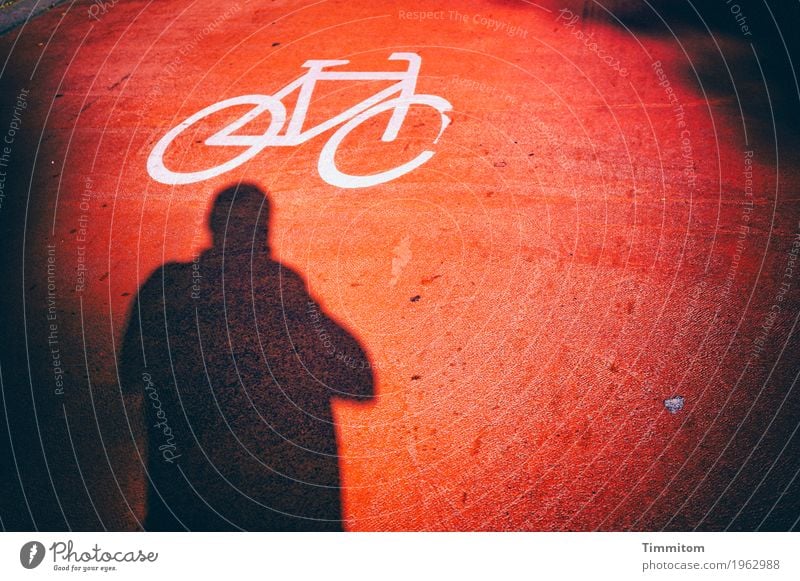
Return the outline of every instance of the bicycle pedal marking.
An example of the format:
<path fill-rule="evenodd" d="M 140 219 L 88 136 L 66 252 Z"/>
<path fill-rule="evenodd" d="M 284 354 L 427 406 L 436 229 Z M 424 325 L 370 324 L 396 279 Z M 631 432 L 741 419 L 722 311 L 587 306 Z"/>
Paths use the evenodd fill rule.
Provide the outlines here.
<path fill-rule="evenodd" d="M 408 68 L 404 71 L 333 71 L 328 69 L 349 64 L 348 60 L 308 60 L 303 65 L 307 72 L 272 95 L 252 94 L 229 98 L 208 106 L 187 118 L 167 132 L 156 144 L 148 157 L 147 168 L 151 177 L 158 182 L 171 185 L 195 183 L 216 177 L 245 163 L 270 146 L 293 146 L 301 144 L 337 126 L 321 150 L 318 165 L 319 176 L 329 184 L 343 188 L 362 188 L 389 182 L 416 169 L 428 161 L 435 153 L 430 149 L 423 151 L 410 161 L 388 170 L 367 175 L 351 175 L 340 171 L 335 164 L 335 157 L 339 146 L 352 130 L 374 116 L 387 111 L 393 111 L 381 141 L 390 142 L 396 139 L 411 105 L 431 106 L 439 113 L 441 126 L 437 136 L 433 143 L 437 142 L 452 120 L 445 113 L 453 109 L 450 102 L 439 96 L 415 93 L 422 58 L 415 53 L 399 52 L 390 55 L 389 60 L 408 60 Z M 219 147 L 248 147 L 232 159 L 211 168 L 189 172 L 177 172 L 166 168 L 163 157 L 168 147 L 182 133 L 210 115 L 228 108 L 243 105 L 253 105 L 246 113 L 205 140 L 204 145 Z M 315 85 L 320 80 L 356 81 L 375 80 L 396 80 L 393 85 L 378 92 L 343 112 L 304 131 L 303 128 Z M 243 135 L 235 133 L 267 111 L 270 115 L 270 125 L 261 135 Z M 295 91 L 299 93 L 292 115 L 289 119 L 282 99 Z"/>

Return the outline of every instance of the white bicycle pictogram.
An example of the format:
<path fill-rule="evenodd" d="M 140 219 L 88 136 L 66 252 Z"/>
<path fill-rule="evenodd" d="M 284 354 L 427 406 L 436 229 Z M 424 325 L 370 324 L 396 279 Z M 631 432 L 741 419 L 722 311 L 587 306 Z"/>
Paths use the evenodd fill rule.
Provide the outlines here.
<path fill-rule="evenodd" d="M 399 52 L 390 55 L 388 60 L 407 60 L 409 65 L 406 71 L 328 71 L 323 69 L 349 64 L 349 60 L 308 60 L 303 66 L 308 72 L 273 95 L 253 94 L 230 98 L 211 105 L 190 116 L 163 136 L 151 151 L 147 164 L 148 172 L 155 181 L 170 185 L 195 183 L 215 177 L 233 169 L 248 161 L 270 146 L 288 146 L 299 145 L 336 126 L 341 125 L 328 139 L 321 151 L 318 163 L 319 176 L 329 184 L 343 188 L 360 188 L 385 183 L 412 171 L 427 162 L 435 153 L 427 149 L 410 161 L 388 170 L 368 175 L 349 175 L 338 170 L 335 160 L 337 149 L 345 137 L 363 122 L 385 111 L 394 110 L 381 140 L 389 143 L 396 139 L 410 106 L 415 105 L 428 105 L 440 113 L 441 127 L 433 143 L 438 141 L 451 120 L 445 113 L 452 110 L 452 105 L 444 98 L 433 95 L 414 93 L 422 58 L 415 53 Z M 205 140 L 205 145 L 247 147 L 244 151 L 229 161 L 208 169 L 189 172 L 174 172 L 165 166 L 163 157 L 170 144 L 182 133 L 203 119 L 226 108 L 248 104 L 256 105 L 245 114 Z M 303 127 L 315 85 L 318 80 L 345 80 L 354 81 L 397 80 L 394 84 L 330 119 L 303 131 Z M 237 131 L 268 110 L 271 116 L 270 126 L 261 135 L 235 135 Z M 280 134 L 286 123 L 286 109 L 281 100 L 295 91 L 299 90 L 295 108 L 284 133 Z"/>

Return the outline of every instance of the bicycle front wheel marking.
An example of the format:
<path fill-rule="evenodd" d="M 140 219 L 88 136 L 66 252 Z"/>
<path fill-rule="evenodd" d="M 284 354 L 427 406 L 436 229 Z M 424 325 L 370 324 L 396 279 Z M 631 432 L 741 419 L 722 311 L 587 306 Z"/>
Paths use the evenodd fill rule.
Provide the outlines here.
<path fill-rule="evenodd" d="M 410 161 L 395 168 L 378 173 L 362 176 L 346 174 L 337 169 L 335 162 L 335 154 L 343 139 L 355 128 L 365 121 L 383 112 L 400 106 L 417 105 L 428 105 L 436 109 L 440 115 L 442 126 L 439 137 L 449 123 L 450 118 L 444 113 L 452 108 L 449 102 L 440 97 L 429 95 L 416 95 L 411 98 L 395 98 L 379 104 L 363 112 L 340 127 L 330 138 L 322 149 L 318 163 L 318 171 L 322 179 L 332 185 L 342 188 L 348 189 L 368 187 L 388 182 L 416 169 L 428 161 L 435 153 L 430 150 L 425 150 Z"/>

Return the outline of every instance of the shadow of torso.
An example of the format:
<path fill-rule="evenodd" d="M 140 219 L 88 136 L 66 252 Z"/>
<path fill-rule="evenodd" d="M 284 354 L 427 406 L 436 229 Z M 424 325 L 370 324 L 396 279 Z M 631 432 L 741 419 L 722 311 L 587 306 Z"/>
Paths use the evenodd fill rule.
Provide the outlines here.
<path fill-rule="evenodd" d="M 365 401 L 374 395 L 368 359 L 356 340 L 324 314 L 308 294 L 301 276 L 271 259 L 267 252 L 226 250 L 224 255 L 212 249 L 191 263 L 167 264 L 154 273 L 140 290 L 126 334 L 121 361 L 123 382 L 143 396 L 148 442 L 149 483 L 146 530 L 342 530 L 337 443 L 331 405 L 333 396 Z"/>

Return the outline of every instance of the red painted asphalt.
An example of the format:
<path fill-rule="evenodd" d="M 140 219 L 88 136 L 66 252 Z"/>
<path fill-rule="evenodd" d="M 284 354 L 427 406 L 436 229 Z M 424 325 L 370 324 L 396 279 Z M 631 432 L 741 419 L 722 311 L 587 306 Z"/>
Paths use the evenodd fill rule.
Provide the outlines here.
<path fill-rule="evenodd" d="M 273 205 L 269 238 L 274 257 L 299 273 L 322 308 L 364 346 L 374 370 L 376 399 L 369 403 L 334 401 L 345 526 L 350 530 L 789 529 L 800 512 L 796 393 L 798 292 L 797 241 L 800 234 L 796 138 L 789 131 L 797 104 L 793 81 L 775 57 L 720 15 L 721 34 L 676 24 L 674 37 L 654 25 L 625 28 L 591 2 L 369 2 L 128 2 L 63 4 L 2 38 L 4 134 L 18 105 L 0 216 L 5 241 L 4 273 L 9 291 L 0 299 L 8 324 L 2 347 L 3 390 L 15 455 L 6 454 L 4 492 L 18 506 L 3 523 L 10 528 L 136 528 L 144 515 L 146 478 L 120 406 L 116 359 L 135 295 L 150 274 L 166 262 L 187 262 L 212 243 L 206 222 L 215 192 L 243 178 L 268 191 Z M 154 180 L 146 165 L 155 144 L 179 122 L 214 103 L 241 95 L 275 93 L 302 74 L 310 59 L 347 59 L 349 71 L 403 71 L 406 65 L 386 60 L 395 51 L 422 57 L 416 93 L 438 96 L 452 104 L 451 123 L 434 144 L 441 120 L 431 107 L 412 106 L 396 142 L 379 141 L 390 115 L 385 112 L 350 131 L 334 158 L 340 171 L 363 176 L 398 166 L 428 148 L 435 153 L 420 167 L 385 184 L 349 189 L 327 183 L 317 164 L 332 130 L 299 145 L 267 148 L 240 167 L 202 182 L 172 186 Z M 201 143 L 248 109 L 218 112 L 175 140 L 163 159 L 175 171 L 197 171 L 223 163 L 238 152 Z M 388 85 L 385 81 L 317 83 L 307 124 L 321 123 Z M 63 367 L 63 394 L 53 371 L 53 347 Z M 679 394 L 686 404 L 673 415 L 663 401 Z"/>

